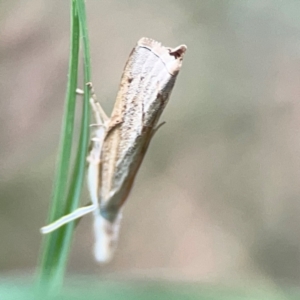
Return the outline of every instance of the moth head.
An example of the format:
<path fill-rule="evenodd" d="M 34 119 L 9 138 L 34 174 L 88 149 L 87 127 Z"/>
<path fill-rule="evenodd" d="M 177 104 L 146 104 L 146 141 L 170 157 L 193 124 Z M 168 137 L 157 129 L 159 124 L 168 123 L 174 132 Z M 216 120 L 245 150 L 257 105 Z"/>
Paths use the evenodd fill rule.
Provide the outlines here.
<path fill-rule="evenodd" d="M 167 48 L 167 49 L 169 52 L 169 56 L 173 58 L 173 61 L 172 59 L 168 59 L 168 62 L 167 67 L 171 75 L 176 75 L 179 71 L 182 65 L 182 61 L 185 53 L 187 49 L 187 46 L 183 44 L 184 45 L 179 45 L 178 47 L 174 48 Z"/>
<path fill-rule="evenodd" d="M 180 45 L 177 47 L 173 48 L 162 46 L 162 44 L 156 41 L 149 38 L 141 38 L 138 42 L 138 46 L 147 48 L 150 50 L 162 60 L 171 76 L 175 76 L 177 75 L 182 65 L 182 61 L 185 53 L 187 49 L 187 45 Z"/>

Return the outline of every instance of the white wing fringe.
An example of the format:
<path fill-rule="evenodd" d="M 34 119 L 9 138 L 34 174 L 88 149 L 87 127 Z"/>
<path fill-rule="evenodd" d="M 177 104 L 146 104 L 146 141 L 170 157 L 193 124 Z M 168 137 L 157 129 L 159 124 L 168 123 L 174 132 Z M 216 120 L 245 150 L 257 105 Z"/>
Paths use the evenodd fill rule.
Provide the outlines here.
<path fill-rule="evenodd" d="M 94 228 L 95 242 L 94 251 L 95 259 L 99 262 L 105 263 L 111 261 L 116 248 L 119 234 L 120 223 L 122 217 L 122 213 L 120 212 L 114 222 L 110 222 L 101 216 L 98 211 L 94 211 Z"/>

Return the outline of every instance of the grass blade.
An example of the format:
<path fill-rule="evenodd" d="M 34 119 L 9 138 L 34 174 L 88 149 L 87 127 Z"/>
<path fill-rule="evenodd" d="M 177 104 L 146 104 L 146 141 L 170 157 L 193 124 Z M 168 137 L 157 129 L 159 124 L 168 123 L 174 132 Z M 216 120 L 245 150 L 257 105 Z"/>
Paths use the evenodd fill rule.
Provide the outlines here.
<path fill-rule="evenodd" d="M 66 195 L 68 179 L 70 167 L 70 162 L 72 146 L 75 113 L 77 80 L 78 74 L 79 48 L 80 31 L 79 24 L 79 19 L 75 1 L 71 1 L 71 40 L 68 83 L 63 121 L 60 146 L 57 167 L 54 184 L 51 208 L 48 221 L 51 222 L 60 217 L 66 212 Z M 65 228 L 62 228 L 44 237 L 38 273 L 38 282 L 40 286 L 47 287 L 47 290 L 56 290 L 62 281 L 64 271 L 64 267 L 61 263 L 60 257 L 61 255 L 61 249 L 60 247 Z"/>
<path fill-rule="evenodd" d="M 78 146 L 74 169 L 72 177 L 64 214 L 67 214 L 73 211 L 79 206 L 80 196 L 85 174 L 85 170 L 87 151 L 89 140 L 90 106 L 89 103 L 90 91 L 86 83 L 91 81 L 91 75 L 89 43 L 87 27 L 85 5 L 83 0 L 77 0 L 76 3 L 77 6 L 81 33 L 83 44 L 84 70 L 84 98 L 82 110 L 81 128 L 79 144 Z M 68 255 L 72 239 L 72 234 L 75 226 L 75 222 L 71 222 L 71 223 L 63 227 L 63 233 L 59 242 L 59 246 L 61 250 L 60 255 L 58 260 L 58 264 L 65 268 Z"/>

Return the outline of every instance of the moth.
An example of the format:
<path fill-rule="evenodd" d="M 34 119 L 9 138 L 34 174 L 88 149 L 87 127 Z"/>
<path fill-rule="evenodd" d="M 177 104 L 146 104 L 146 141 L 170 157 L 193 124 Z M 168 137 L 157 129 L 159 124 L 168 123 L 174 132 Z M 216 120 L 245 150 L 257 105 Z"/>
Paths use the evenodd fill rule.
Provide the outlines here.
<path fill-rule="evenodd" d="M 151 140 L 155 133 L 162 124 L 158 125 L 159 119 L 167 103 L 182 65 L 183 58 L 187 48 L 184 44 L 174 48 L 163 47 L 160 43 L 149 38 L 141 38 L 131 53 L 125 66 L 115 104 L 110 118 L 108 118 L 94 96 L 90 100 L 95 122 L 91 139 L 91 148 L 88 158 L 89 165 L 87 175 L 88 187 L 92 204 L 86 207 L 82 207 L 50 224 L 40 229 L 43 234 L 49 233 L 67 223 L 89 213 L 93 213 L 94 221 L 95 246 L 94 251 L 96 260 L 100 262 L 107 262 L 111 259 L 116 248 L 123 206 L 128 196 L 137 173 L 145 155 Z"/>

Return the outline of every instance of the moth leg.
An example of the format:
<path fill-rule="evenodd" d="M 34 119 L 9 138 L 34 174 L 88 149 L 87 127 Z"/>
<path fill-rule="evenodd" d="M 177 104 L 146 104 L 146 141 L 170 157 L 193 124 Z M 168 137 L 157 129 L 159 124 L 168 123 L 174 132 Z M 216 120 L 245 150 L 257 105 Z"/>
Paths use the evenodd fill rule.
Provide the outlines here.
<path fill-rule="evenodd" d="M 97 123 L 98 124 L 107 123 L 109 119 L 99 102 L 98 103 L 97 99 L 93 86 L 94 85 L 90 82 L 88 82 L 87 85 L 90 90 L 91 94 L 90 103 L 93 111 L 94 117 Z M 76 94 L 79 95 L 84 95 L 84 91 L 81 89 L 77 88 L 76 90 Z"/>
<path fill-rule="evenodd" d="M 42 234 L 46 234 L 51 232 L 72 221 L 76 220 L 81 217 L 94 211 L 98 208 L 98 204 L 95 208 L 95 206 L 93 203 L 92 205 L 83 207 L 77 209 L 71 213 L 60 218 L 54 222 L 48 225 L 41 228 L 40 231 Z"/>
<path fill-rule="evenodd" d="M 92 138 L 92 147 L 88 159 L 89 163 L 88 176 L 88 187 L 92 203 L 97 204 L 98 209 L 93 211 L 94 220 L 93 224 L 95 241 L 94 252 L 95 257 L 98 262 L 106 262 L 110 261 L 116 247 L 121 217 L 121 213 L 119 213 L 115 221 L 111 222 L 107 220 L 100 214 L 99 191 L 99 167 L 101 151 L 98 151 L 97 145 L 101 144 L 101 148 L 103 143 L 105 135 L 103 131 L 103 138 L 100 134 L 101 124 L 108 124 L 108 118 L 105 114 L 101 106 L 97 100 L 91 84 L 89 86 L 91 89 L 91 98 L 90 100 L 96 122 L 97 123 L 90 126 L 95 127 L 94 134 Z"/>
<path fill-rule="evenodd" d="M 164 121 L 162 122 L 154 128 L 152 130 L 150 138 L 152 139 L 153 137 L 160 128 L 165 124 L 167 123 Z"/>
<path fill-rule="evenodd" d="M 84 91 L 81 89 L 77 88 L 76 90 L 76 94 L 79 95 L 84 95 Z"/>
<path fill-rule="evenodd" d="M 54 222 L 48 225 L 41 228 L 41 233 L 46 234 L 51 232 L 70 222 L 75 220 L 98 209 L 98 190 L 99 178 L 98 174 L 99 170 L 100 157 L 102 149 L 102 146 L 105 134 L 105 127 L 99 124 L 99 125 L 92 140 L 92 147 L 88 159 L 89 165 L 87 174 L 88 186 L 92 204 L 88 206 L 82 207 L 77 209 L 71 213 L 62 217 Z"/>
<path fill-rule="evenodd" d="M 95 119 L 97 124 L 107 124 L 109 118 L 106 114 L 99 102 L 98 103 L 97 99 L 93 86 L 94 85 L 90 82 L 88 82 L 87 85 L 89 87 L 91 94 L 90 102 L 94 115 Z"/>
<path fill-rule="evenodd" d="M 156 132 L 165 124 L 167 123 L 164 121 L 162 122 L 153 129 L 152 136 L 153 137 Z"/>
<path fill-rule="evenodd" d="M 92 96 L 90 100 L 91 107 L 95 118 L 96 124 L 94 125 L 96 128 L 93 133 L 91 141 L 91 149 L 89 155 L 87 159 L 89 163 L 87 178 L 88 180 L 88 187 L 91 199 L 92 204 L 88 206 L 82 207 L 77 209 L 71 213 L 62 217 L 50 224 L 41 228 L 40 230 L 42 234 L 46 234 L 51 232 L 70 222 L 75 220 L 98 209 L 98 177 L 100 158 L 102 147 L 103 142 L 105 135 L 105 127 L 103 121 L 107 118 L 100 105 L 95 99 L 95 95 L 92 89 Z"/>
<path fill-rule="evenodd" d="M 46 234 L 51 232 L 70 222 L 75 220 L 98 209 L 98 183 L 99 178 L 98 174 L 99 170 L 100 157 L 102 149 L 102 146 L 105 134 L 105 127 L 99 124 L 96 130 L 92 139 L 92 147 L 88 159 L 89 164 L 88 169 L 87 175 L 88 187 L 92 203 L 91 205 L 83 207 L 77 209 L 71 213 L 62 217 L 54 222 L 48 225 L 41 228 L 41 233 Z"/>

